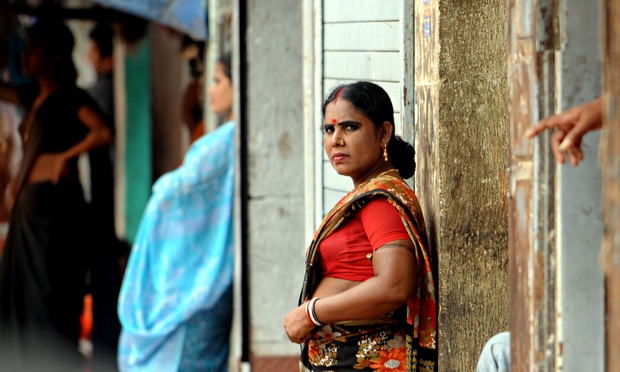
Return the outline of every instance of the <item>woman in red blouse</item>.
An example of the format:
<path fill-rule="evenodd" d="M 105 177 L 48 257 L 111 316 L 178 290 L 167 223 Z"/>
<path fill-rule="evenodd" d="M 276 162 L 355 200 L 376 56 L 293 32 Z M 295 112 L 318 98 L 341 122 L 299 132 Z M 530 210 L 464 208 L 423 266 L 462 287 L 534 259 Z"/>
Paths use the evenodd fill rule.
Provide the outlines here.
<path fill-rule="evenodd" d="M 324 147 L 332 165 L 339 174 L 351 177 L 355 187 L 325 217 L 306 253 L 306 273 L 299 306 L 286 316 L 284 326 L 290 341 L 303 345 L 301 359 L 306 371 L 436 371 L 436 300 L 433 256 L 428 247 L 424 221 L 416 196 L 403 180 L 414 176 L 415 166 L 413 147 L 394 134 L 393 108 L 387 93 L 378 85 L 368 82 L 358 82 L 336 87 L 323 103 L 324 131 Z"/>

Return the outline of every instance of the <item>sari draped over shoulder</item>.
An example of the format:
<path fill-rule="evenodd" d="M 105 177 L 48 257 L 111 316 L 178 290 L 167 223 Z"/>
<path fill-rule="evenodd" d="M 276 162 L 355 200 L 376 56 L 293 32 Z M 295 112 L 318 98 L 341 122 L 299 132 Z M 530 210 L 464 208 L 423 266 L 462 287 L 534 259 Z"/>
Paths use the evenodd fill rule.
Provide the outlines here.
<path fill-rule="evenodd" d="M 232 302 L 231 289 L 233 270 L 233 225 L 232 221 L 234 186 L 234 124 L 229 122 L 199 139 L 191 146 L 182 164 L 178 169 L 164 175 L 153 185 L 153 192 L 143 216 L 128 263 L 120 294 L 118 312 L 122 327 L 118 357 L 120 369 L 124 371 L 180 371 L 188 339 L 195 339 L 208 342 L 192 334 L 217 328 L 230 321 L 230 303 L 223 307 L 222 302 Z M 213 342 L 225 343 L 226 354 L 229 329 L 222 329 L 224 336 Z M 220 357 L 204 354 L 201 359 L 208 362 Z M 200 326 L 196 326 L 196 315 L 204 314 Z"/>
<path fill-rule="evenodd" d="M 348 323 L 326 325 L 318 330 L 312 340 L 302 346 L 302 370 L 325 371 L 338 370 L 335 359 L 330 356 L 337 354 L 340 348 L 349 348 L 348 353 L 353 353 L 353 362 L 351 366 L 357 370 L 373 370 L 385 368 L 384 362 L 390 364 L 390 357 L 394 357 L 393 369 L 382 369 L 402 372 L 435 371 L 437 356 L 437 338 L 436 273 L 436 259 L 428 244 L 423 216 L 415 193 L 401 180 L 385 175 L 366 181 L 344 196 L 326 216 L 317 230 L 311 243 L 306 252 L 306 271 L 299 302 L 301 305 L 311 297 L 319 283 L 320 267 L 318 248 L 322 241 L 341 226 L 354 213 L 363 208 L 366 203 L 374 198 L 385 198 L 399 213 L 409 235 L 415 246 L 415 252 L 418 263 L 417 289 L 404 307 L 382 318 L 402 318 L 400 325 L 385 328 L 383 325 L 351 327 Z M 380 332 L 392 334 L 391 345 L 401 345 L 388 352 L 386 346 L 375 354 L 367 354 L 362 346 L 366 340 L 357 336 L 365 334 L 371 335 L 374 330 L 377 336 Z M 323 345 L 324 352 L 316 349 L 316 345 Z M 364 325 L 370 322 L 356 322 Z M 378 323 L 391 323 L 385 320 Z M 400 354 L 403 360 L 397 361 Z M 367 337 L 369 343 L 375 342 Z"/>

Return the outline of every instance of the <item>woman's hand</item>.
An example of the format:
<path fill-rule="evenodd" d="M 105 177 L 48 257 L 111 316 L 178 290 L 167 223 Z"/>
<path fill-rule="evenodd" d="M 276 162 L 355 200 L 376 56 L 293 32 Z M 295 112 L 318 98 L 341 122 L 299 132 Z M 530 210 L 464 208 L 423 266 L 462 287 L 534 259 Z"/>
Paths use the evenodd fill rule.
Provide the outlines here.
<path fill-rule="evenodd" d="M 285 316 L 284 327 L 286 332 L 289 338 L 292 342 L 300 344 L 306 342 L 311 336 L 311 332 L 315 327 L 308 322 L 305 313 L 305 305 L 301 305 Z"/>

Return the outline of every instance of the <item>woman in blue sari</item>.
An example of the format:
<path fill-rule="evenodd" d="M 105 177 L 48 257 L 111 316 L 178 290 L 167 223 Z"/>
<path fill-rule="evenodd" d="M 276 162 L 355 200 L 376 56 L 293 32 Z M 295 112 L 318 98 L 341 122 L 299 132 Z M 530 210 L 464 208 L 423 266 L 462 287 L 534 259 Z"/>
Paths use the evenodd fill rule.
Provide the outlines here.
<path fill-rule="evenodd" d="M 231 76 L 230 55 L 219 58 L 215 71 L 213 86 L 209 89 L 210 103 L 213 111 L 228 120 L 225 124 L 194 142 L 188 151 L 181 167 L 162 176 L 153 187 L 153 192 L 144 214 L 129 260 L 119 299 L 119 316 L 122 326 L 118 356 L 119 366 L 122 371 L 227 371 L 230 330 L 232 319 L 233 229 L 234 155 L 233 90 Z"/>

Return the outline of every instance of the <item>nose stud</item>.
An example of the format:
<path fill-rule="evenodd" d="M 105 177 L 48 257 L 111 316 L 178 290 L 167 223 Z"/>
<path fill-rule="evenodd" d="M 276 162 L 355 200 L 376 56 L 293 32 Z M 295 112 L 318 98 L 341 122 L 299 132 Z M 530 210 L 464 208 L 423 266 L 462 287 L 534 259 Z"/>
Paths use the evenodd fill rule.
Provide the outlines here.
<path fill-rule="evenodd" d="M 344 145 L 344 140 L 342 139 L 341 138 L 338 142 L 339 145 L 342 146 Z"/>

